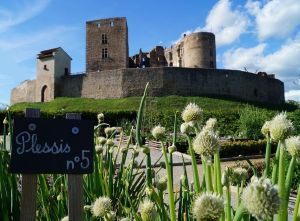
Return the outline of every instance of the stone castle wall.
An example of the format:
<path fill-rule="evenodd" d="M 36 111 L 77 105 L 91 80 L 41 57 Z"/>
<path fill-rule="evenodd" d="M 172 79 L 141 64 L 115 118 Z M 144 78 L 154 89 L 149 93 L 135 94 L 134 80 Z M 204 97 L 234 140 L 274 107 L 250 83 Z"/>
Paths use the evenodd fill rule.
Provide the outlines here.
<path fill-rule="evenodd" d="M 146 83 L 150 81 L 149 92 L 150 96 L 166 96 L 170 95 L 191 96 L 203 96 L 224 97 L 253 102 L 258 102 L 270 104 L 280 104 L 284 103 L 284 84 L 279 80 L 246 72 L 234 70 L 216 69 L 188 68 L 170 67 L 159 67 L 155 68 L 135 69 L 120 69 L 95 72 L 91 72 L 87 74 L 63 76 L 56 87 L 57 89 L 57 96 L 72 97 L 83 97 L 101 99 L 130 97 L 131 96 L 142 96 Z M 11 100 L 11 104 L 24 101 L 39 102 L 35 93 L 35 81 L 26 81 L 12 91 Z"/>

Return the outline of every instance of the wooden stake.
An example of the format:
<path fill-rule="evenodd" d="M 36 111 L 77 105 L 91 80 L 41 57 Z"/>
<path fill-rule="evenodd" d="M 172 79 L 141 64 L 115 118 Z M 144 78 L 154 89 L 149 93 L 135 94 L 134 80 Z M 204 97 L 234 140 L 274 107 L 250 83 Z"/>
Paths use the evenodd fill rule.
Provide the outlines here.
<path fill-rule="evenodd" d="M 84 210 L 83 191 L 83 175 L 78 175 L 68 174 L 68 199 L 69 197 L 68 205 L 69 221 L 82 221 L 83 219 Z M 66 115 L 66 119 L 72 119 L 81 120 L 81 115 L 76 113 L 67 113 Z"/>
<path fill-rule="evenodd" d="M 37 189 L 37 175 L 33 174 L 22 174 L 22 182 L 21 203 L 21 208 L 20 221 L 32 221 L 36 220 L 36 209 Z M 38 109 L 26 108 L 25 111 L 25 117 L 35 118 L 39 118 L 40 116 L 40 110 Z"/>

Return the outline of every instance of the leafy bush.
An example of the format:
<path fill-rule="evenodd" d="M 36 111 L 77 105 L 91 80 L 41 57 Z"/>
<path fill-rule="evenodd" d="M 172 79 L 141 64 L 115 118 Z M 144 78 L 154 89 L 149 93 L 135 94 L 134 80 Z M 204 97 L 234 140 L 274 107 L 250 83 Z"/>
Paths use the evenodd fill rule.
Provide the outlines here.
<path fill-rule="evenodd" d="M 238 121 L 239 126 L 239 130 L 242 136 L 242 137 L 256 140 L 263 137 L 261 133 L 261 128 L 266 120 L 270 120 L 274 114 L 272 111 L 264 110 L 249 106 L 244 107 L 240 112 L 240 117 Z"/>

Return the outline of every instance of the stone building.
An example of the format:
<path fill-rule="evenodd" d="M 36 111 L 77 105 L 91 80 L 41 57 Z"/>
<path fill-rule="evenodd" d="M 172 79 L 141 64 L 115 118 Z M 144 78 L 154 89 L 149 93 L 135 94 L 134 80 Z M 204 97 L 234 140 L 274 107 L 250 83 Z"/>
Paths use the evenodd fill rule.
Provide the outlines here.
<path fill-rule="evenodd" d="M 61 96 L 70 97 L 84 97 L 100 99 L 125 97 L 142 95 L 146 83 L 150 82 L 149 92 L 151 96 L 179 95 L 184 96 L 209 96 L 233 98 L 246 101 L 274 104 L 280 104 L 284 102 L 284 84 L 273 76 L 261 71 L 257 74 L 235 70 L 216 69 L 216 51 L 214 34 L 205 32 L 192 33 L 184 36 L 174 45 L 169 48 L 158 46 L 154 47 L 150 52 L 139 51 L 136 55 L 129 57 L 128 52 L 128 31 L 126 18 L 109 18 L 86 22 L 86 73 L 77 75 L 71 73 L 71 58 L 61 47 L 42 51 L 37 56 L 36 80 L 26 80 L 11 91 L 11 104 L 22 102 L 45 102 Z"/>

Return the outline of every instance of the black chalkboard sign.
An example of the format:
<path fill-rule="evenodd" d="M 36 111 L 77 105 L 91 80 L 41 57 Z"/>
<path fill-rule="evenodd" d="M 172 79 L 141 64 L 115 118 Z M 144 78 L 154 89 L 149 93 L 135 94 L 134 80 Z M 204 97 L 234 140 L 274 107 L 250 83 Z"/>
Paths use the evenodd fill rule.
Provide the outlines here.
<path fill-rule="evenodd" d="M 33 174 L 46 173 L 56 174 L 54 173 L 69 174 L 82 174 L 91 173 L 93 170 L 93 153 L 94 141 L 93 136 L 94 134 L 92 121 L 82 120 L 47 119 L 36 118 L 15 118 L 14 121 L 13 138 L 11 159 L 10 166 L 11 173 Z"/>

